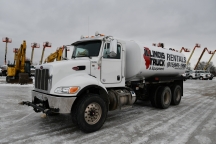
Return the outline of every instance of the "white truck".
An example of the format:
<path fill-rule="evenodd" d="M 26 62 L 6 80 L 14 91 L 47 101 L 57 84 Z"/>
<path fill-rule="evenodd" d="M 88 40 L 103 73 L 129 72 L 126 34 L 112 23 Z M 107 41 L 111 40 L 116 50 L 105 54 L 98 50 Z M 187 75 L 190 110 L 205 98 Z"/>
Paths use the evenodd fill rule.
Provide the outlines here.
<path fill-rule="evenodd" d="M 157 108 L 165 109 L 171 105 L 178 105 L 180 102 L 183 95 L 183 78 L 181 75 L 185 72 L 186 64 L 186 57 L 181 53 L 169 50 L 162 47 L 144 46 L 146 45 L 133 41 L 128 41 L 113 37 L 100 34 L 96 32 L 95 36 L 87 38 L 83 37 L 79 40 L 73 43 L 74 48 L 71 60 L 53 62 L 36 66 L 34 90 L 32 90 L 32 101 L 22 101 L 20 104 L 32 106 L 35 112 L 42 112 L 48 115 L 50 114 L 57 113 L 71 114 L 73 123 L 77 125 L 84 133 L 93 132 L 99 130 L 103 125 L 106 119 L 108 111 L 119 110 L 132 107 L 136 100 L 150 100 L 152 105 Z"/>
<path fill-rule="evenodd" d="M 189 74 L 188 78 L 191 79 L 199 79 L 200 77 L 200 73 L 195 70 L 191 70 L 188 72 Z"/>

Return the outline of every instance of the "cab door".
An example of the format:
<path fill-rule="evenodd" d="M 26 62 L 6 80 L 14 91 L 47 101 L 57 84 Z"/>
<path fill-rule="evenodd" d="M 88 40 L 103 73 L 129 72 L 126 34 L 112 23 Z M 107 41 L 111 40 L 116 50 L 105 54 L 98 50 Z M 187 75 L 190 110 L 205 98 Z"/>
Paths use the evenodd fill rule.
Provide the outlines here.
<path fill-rule="evenodd" d="M 101 62 L 101 82 L 105 84 L 107 84 L 120 83 L 122 79 L 122 61 L 122 46 L 119 42 L 117 45 L 117 53 L 115 57 L 111 57 L 109 56 L 110 50 L 110 43 L 105 43 L 103 51 L 103 56 Z"/>

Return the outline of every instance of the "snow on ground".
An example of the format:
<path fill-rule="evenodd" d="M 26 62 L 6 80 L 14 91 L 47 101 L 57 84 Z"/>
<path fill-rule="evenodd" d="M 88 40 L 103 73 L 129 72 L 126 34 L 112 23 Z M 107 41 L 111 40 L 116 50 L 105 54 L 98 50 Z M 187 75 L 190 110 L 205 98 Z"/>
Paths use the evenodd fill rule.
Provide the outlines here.
<path fill-rule="evenodd" d="M 149 102 L 138 101 L 132 108 L 121 111 L 117 111 L 109 112 L 107 119 L 103 127 L 99 131 L 88 134 L 81 132 L 76 126 L 72 124 L 70 115 L 62 115 L 51 117 L 42 118 L 40 113 L 35 113 L 31 107 L 18 105 L 19 102 L 25 100 L 31 100 L 31 90 L 33 89 L 33 85 L 27 85 L 5 84 L 3 78 L 0 78 L 0 92 L 1 90 L 0 99 L 0 143 L 50 143 L 95 143 L 93 144 L 102 143 L 124 143 L 128 144 L 132 143 L 163 144 L 180 144 L 184 143 L 197 144 L 215 144 L 216 140 L 215 134 L 216 130 L 216 78 L 211 81 L 209 80 L 188 80 L 184 82 L 184 95 L 179 106 L 172 106 L 165 110 L 156 109 L 151 106 Z"/>

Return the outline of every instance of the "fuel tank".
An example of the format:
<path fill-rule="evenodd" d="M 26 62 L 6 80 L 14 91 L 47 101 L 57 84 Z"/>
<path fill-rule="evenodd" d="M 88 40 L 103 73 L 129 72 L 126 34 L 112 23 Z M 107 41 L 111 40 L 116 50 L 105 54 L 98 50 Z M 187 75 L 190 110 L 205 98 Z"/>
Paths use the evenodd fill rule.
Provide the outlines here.
<path fill-rule="evenodd" d="M 174 51 L 170 50 L 167 48 L 158 47 L 154 46 L 145 46 L 145 45 L 135 41 L 126 41 L 126 55 L 125 57 L 126 61 L 125 65 L 126 69 L 125 76 L 126 74 L 126 80 L 135 81 L 141 79 L 146 79 L 151 77 L 164 76 L 179 76 L 185 72 L 186 66 L 186 59 L 185 55 L 179 52 Z"/>

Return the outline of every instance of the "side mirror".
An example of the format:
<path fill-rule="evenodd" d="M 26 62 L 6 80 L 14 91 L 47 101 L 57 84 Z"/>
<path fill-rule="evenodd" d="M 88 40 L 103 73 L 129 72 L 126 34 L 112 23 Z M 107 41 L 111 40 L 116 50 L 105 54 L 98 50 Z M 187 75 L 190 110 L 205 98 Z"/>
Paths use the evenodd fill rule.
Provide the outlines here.
<path fill-rule="evenodd" d="M 111 41 L 110 48 L 110 52 L 109 56 L 111 57 L 115 57 L 117 54 L 117 40 L 115 39 Z"/>

